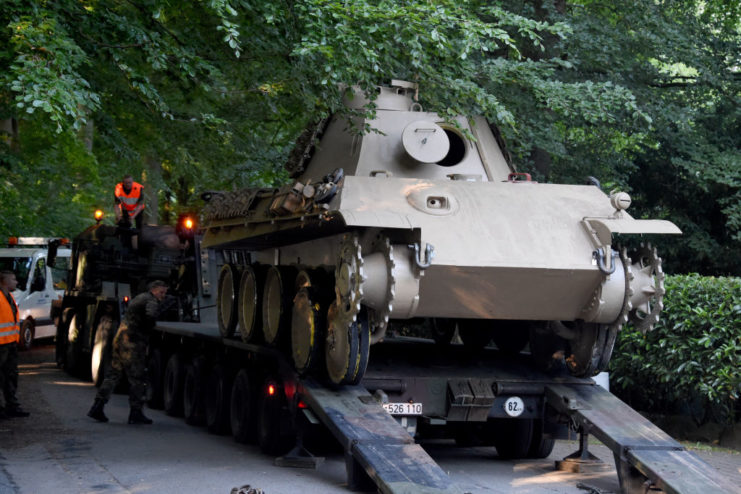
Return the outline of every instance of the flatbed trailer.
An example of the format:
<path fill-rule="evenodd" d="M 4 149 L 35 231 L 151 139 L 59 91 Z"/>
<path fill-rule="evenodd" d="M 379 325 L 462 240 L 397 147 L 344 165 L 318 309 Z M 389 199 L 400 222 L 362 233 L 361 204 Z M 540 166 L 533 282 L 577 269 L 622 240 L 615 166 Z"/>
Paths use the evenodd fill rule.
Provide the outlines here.
<path fill-rule="evenodd" d="M 317 467 L 322 461 L 305 450 L 306 439 L 313 434 L 332 434 L 344 451 L 348 489 L 389 493 L 464 493 L 415 441 L 415 437 L 452 437 L 462 445 L 469 441 L 500 446 L 500 456 L 546 457 L 550 454 L 553 438 L 563 437 L 567 426 L 581 434 L 581 450 L 564 461 L 588 462 L 587 438 L 591 434 L 613 451 L 622 493 L 657 492 L 676 493 L 739 492 L 738 488 L 717 474 L 714 469 L 590 379 L 548 375 L 532 370 L 527 355 L 505 356 L 490 348 L 473 357 L 461 344 L 443 347 L 422 339 L 394 338 L 376 346 L 363 381 L 357 386 L 338 386 L 298 375 L 279 349 L 222 338 L 217 327 L 197 323 L 159 322 L 150 347 L 151 405 L 173 415 L 183 414 L 190 424 L 205 425 L 212 433 L 232 433 L 239 442 L 256 441 L 266 454 L 276 455 L 278 465 Z M 527 441 L 529 446 L 502 443 Z M 523 423 L 533 424 L 530 429 L 516 426 Z"/>

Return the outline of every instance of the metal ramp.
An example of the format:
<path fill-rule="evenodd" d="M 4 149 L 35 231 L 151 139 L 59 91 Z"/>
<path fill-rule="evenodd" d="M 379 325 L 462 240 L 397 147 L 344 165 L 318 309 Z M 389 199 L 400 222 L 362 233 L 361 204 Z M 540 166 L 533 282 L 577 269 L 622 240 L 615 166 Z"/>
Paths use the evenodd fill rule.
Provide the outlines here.
<path fill-rule="evenodd" d="M 344 447 L 348 484 L 351 489 L 366 489 L 375 486 L 379 492 L 386 494 L 463 494 L 462 490 L 453 484 L 448 476 L 396 420 L 379 406 L 377 402 L 363 386 L 344 386 L 333 390 L 310 379 L 303 381 L 302 397 L 306 403 Z"/>
<path fill-rule="evenodd" d="M 714 469 L 612 394 L 597 385 L 548 384 L 545 388 L 546 402 L 552 407 L 572 420 L 572 424 L 580 432 L 593 435 L 612 450 L 622 491 L 627 494 L 651 492 L 651 489 L 660 489 L 668 494 L 740 493 L 741 489 L 716 473 Z"/>

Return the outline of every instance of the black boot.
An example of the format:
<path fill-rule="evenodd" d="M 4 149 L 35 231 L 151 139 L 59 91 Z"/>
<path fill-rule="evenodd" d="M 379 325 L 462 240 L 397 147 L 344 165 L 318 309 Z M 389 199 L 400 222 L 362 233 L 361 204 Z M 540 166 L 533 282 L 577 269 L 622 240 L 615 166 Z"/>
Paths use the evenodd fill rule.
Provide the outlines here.
<path fill-rule="evenodd" d="M 108 422 L 109 419 L 105 415 L 103 410 L 106 403 L 101 399 L 97 398 L 88 413 L 87 416 L 92 418 L 100 422 Z"/>
<path fill-rule="evenodd" d="M 137 409 L 131 408 L 128 423 L 131 424 L 151 424 L 154 422 L 144 415 L 142 410 L 137 408 Z"/>

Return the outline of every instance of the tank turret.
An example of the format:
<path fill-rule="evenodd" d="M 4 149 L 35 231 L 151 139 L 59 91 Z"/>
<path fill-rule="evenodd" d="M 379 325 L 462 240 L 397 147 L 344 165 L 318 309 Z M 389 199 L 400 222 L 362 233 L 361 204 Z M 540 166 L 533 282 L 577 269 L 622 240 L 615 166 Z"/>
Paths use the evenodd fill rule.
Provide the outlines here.
<path fill-rule="evenodd" d="M 388 326 L 408 320 L 424 320 L 439 340 L 449 342 L 456 328 L 467 346 L 482 346 L 493 340 L 502 352 L 520 352 L 528 342 L 536 365 L 544 368 L 565 365 L 574 376 L 592 375 L 607 367 L 617 332 L 629 319 L 645 331 L 657 323 L 664 293 L 661 260 L 648 244 L 631 253 L 615 246 L 615 236 L 682 233 L 674 224 L 663 220 L 636 220 L 627 213 L 631 198 L 621 191 L 608 195 L 595 185 L 565 185 L 537 183 L 508 163 L 488 122 L 482 117 L 446 119 L 424 110 L 415 99 L 417 85 L 394 80 L 389 87 L 379 87 L 374 120 L 338 115 L 310 127 L 299 139 L 288 165 L 293 181 L 280 189 L 253 189 L 213 194 L 205 213 L 203 245 L 220 267 L 216 293 L 217 319 L 224 338 L 239 335 L 247 342 L 262 341 L 289 351 L 299 372 L 313 372 L 322 366 L 335 383 L 357 383 L 363 376 L 371 345 L 384 340 Z M 346 105 L 359 109 L 369 102 L 358 90 Z"/>

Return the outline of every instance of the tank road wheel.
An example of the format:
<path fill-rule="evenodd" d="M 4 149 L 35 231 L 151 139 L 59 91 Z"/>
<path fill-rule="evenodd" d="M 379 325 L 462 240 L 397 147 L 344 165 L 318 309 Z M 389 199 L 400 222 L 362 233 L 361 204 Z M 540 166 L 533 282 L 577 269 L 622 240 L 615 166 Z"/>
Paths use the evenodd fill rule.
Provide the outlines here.
<path fill-rule="evenodd" d="M 148 388 L 148 404 L 151 409 L 162 409 L 164 392 L 163 379 L 164 370 L 163 366 L 162 351 L 157 347 L 150 346 L 147 362 Z"/>
<path fill-rule="evenodd" d="M 331 381 L 337 384 L 347 384 L 355 377 L 359 355 L 360 341 L 357 322 L 346 323 L 339 317 L 336 300 L 328 307 L 327 322 L 327 334 L 325 342 L 325 358 L 328 375 Z"/>
<path fill-rule="evenodd" d="M 266 343 L 277 346 L 282 343 L 286 336 L 290 323 L 292 298 L 290 293 L 295 277 L 295 270 L 292 268 L 271 266 L 266 275 L 262 303 L 262 317 L 263 335 Z"/>
<path fill-rule="evenodd" d="M 223 365 L 217 364 L 213 368 L 209 376 L 206 391 L 205 403 L 206 407 L 206 425 L 209 433 L 216 434 L 227 434 L 230 430 L 230 409 L 231 387 L 232 385 L 228 371 Z"/>
<path fill-rule="evenodd" d="M 192 362 L 185 366 L 185 375 L 183 385 L 183 413 L 187 424 L 197 426 L 205 424 L 205 404 L 206 364 L 201 358 L 196 358 Z"/>
<path fill-rule="evenodd" d="M 492 425 L 496 424 L 493 431 L 494 435 L 493 439 L 499 458 L 504 459 L 517 459 L 527 457 L 531 446 L 533 431 L 533 419 L 493 419 Z"/>
<path fill-rule="evenodd" d="M 317 287 L 312 286 L 312 279 L 307 271 L 301 271 L 296 278 L 296 294 L 293 301 L 291 324 L 291 339 L 292 355 L 295 368 L 302 374 L 309 372 L 316 363 L 321 331 L 320 306 L 317 302 Z"/>
<path fill-rule="evenodd" d="M 185 371 L 182 356 L 176 353 L 169 358 L 165 371 L 164 382 L 164 409 L 167 414 L 171 416 L 181 416 L 183 412 L 183 386 L 185 375 Z"/>
<path fill-rule="evenodd" d="M 231 338 L 234 334 L 237 323 L 237 308 L 236 299 L 239 281 L 239 274 L 235 267 L 230 264 L 225 264 L 221 269 L 219 273 L 218 283 L 217 308 L 217 319 L 220 332 L 223 338 Z"/>
<path fill-rule="evenodd" d="M 261 320 L 262 291 L 264 286 L 264 270 L 257 266 L 247 266 L 242 273 L 240 283 L 238 301 L 238 329 L 243 342 L 255 342 L 260 332 L 258 329 L 258 324 Z"/>
<path fill-rule="evenodd" d="M 244 443 L 253 442 L 257 436 L 257 392 L 249 373 L 246 369 L 241 369 L 237 374 L 231 388 L 230 404 L 229 408 L 230 412 L 230 423 L 232 435 L 237 442 Z"/>
<path fill-rule="evenodd" d="M 258 443 L 262 452 L 267 455 L 278 456 L 286 453 L 295 445 L 296 436 L 286 398 L 278 381 L 269 377 L 264 382 L 259 400 L 258 435 Z"/>
<path fill-rule="evenodd" d="M 113 341 L 115 334 L 115 321 L 108 315 L 103 315 L 99 320 L 96 329 L 93 349 L 91 357 L 91 374 L 93 382 L 96 387 L 100 386 L 104 380 L 106 367 L 111 360 Z"/>
<path fill-rule="evenodd" d="M 577 377 L 591 377 L 606 369 L 612 353 L 618 329 L 614 326 L 578 321 L 569 322 L 551 321 L 535 323 L 531 326 L 530 337 L 531 354 L 536 366 L 545 372 L 554 372 L 566 367 L 571 374 Z"/>

